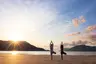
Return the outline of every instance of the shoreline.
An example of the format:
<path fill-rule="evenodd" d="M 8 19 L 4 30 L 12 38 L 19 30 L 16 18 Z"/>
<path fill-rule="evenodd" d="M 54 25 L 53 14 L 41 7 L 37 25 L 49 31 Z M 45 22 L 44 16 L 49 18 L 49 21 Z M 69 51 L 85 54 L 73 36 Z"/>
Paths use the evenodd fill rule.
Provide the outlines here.
<path fill-rule="evenodd" d="M 12 54 L 17 53 L 15 54 L 20 54 L 33 55 L 50 55 L 50 52 L 42 51 L 0 51 L 0 54 Z M 70 51 L 66 52 L 68 51 L 64 51 L 68 54 L 66 55 L 75 55 L 73 56 L 82 55 L 86 56 L 91 55 L 96 55 L 96 52 L 83 52 L 77 51 L 79 52 Z M 57 55 L 61 55 L 60 54 L 58 51 L 56 54 L 53 54 L 57 56 Z"/>

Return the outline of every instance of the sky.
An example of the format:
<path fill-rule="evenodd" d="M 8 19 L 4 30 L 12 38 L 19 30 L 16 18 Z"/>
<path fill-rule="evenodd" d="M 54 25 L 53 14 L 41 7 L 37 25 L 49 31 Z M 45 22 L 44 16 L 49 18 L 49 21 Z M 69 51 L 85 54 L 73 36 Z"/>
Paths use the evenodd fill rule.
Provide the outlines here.
<path fill-rule="evenodd" d="M 40 47 L 49 46 L 50 41 L 52 40 L 55 43 L 53 44 L 59 45 L 61 41 L 65 42 L 66 43 L 71 43 L 73 41 L 83 40 L 87 40 L 94 43 L 96 42 L 96 7 L 96 0 L 61 0 L 0 0 L 0 40 L 24 40 L 29 42 L 29 43 Z"/>

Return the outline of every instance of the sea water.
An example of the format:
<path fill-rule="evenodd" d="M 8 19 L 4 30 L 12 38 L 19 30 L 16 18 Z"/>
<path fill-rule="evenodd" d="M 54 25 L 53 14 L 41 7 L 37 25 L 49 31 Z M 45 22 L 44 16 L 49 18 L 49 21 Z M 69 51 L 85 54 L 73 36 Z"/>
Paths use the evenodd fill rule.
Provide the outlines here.
<path fill-rule="evenodd" d="M 16 54 L 21 54 L 34 55 L 50 55 L 50 51 L 0 51 L 0 53 L 8 54 L 12 54 L 12 53 L 16 52 Z M 92 52 L 88 51 L 87 52 L 81 51 L 64 51 L 68 54 L 66 55 L 96 55 L 96 52 Z M 56 55 L 60 55 L 60 51 L 59 53 L 58 51 Z"/>

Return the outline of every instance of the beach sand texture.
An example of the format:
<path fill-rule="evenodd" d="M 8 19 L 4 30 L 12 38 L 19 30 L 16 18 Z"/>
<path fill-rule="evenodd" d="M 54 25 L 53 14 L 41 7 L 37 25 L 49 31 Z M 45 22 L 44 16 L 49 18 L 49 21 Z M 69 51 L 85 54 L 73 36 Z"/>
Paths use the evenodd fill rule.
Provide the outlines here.
<path fill-rule="evenodd" d="M 4 54 L 0 54 L 0 64 L 96 64 L 96 56 L 91 56 L 93 55 L 89 56 L 74 56 L 68 55 L 64 56 L 64 59 L 62 60 L 61 61 L 60 56 L 56 56 L 56 54 L 53 59 L 54 60 L 50 60 L 50 56 L 48 55 L 22 55 L 16 54 L 18 55 Z"/>

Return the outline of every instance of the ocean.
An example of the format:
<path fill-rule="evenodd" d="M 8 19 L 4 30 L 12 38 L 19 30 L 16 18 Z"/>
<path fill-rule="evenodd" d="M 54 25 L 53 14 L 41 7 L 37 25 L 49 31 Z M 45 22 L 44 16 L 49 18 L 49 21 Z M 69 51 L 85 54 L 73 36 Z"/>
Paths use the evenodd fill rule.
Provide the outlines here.
<path fill-rule="evenodd" d="M 50 55 L 50 52 L 48 51 L 0 51 L 0 54 L 4 54 L 2 53 L 7 54 L 20 54 L 33 55 Z M 64 51 L 68 54 L 66 55 L 96 55 L 96 52 L 92 52 L 88 51 L 87 52 L 81 51 Z M 58 53 L 57 51 L 56 55 L 60 55 L 59 51 Z"/>

